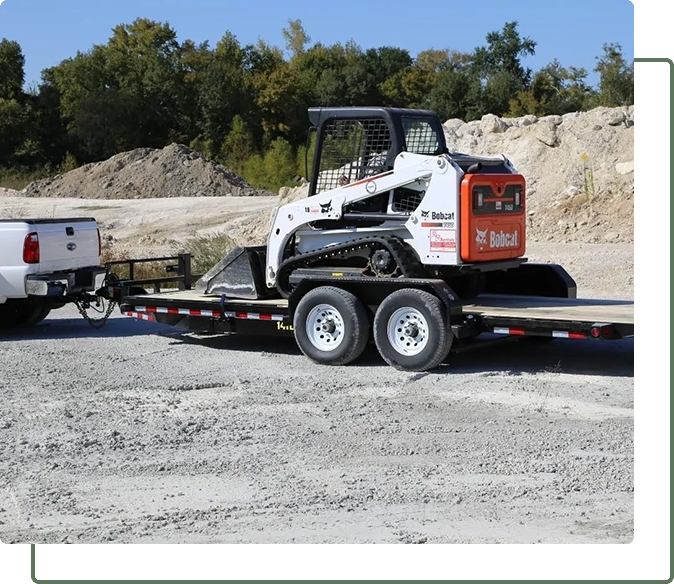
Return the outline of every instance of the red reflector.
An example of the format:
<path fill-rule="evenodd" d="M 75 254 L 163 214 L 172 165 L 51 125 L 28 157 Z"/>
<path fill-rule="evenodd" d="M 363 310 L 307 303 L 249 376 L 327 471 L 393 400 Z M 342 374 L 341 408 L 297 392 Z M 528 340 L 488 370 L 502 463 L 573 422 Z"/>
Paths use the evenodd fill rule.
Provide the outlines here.
<path fill-rule="evenodd" d="M 168 313 L 174 315 L 179 314 L 179 309 L 174 307 L 169 307 L 167 311 Z"/>
<path fill-rule="evenodd" d="M 591 336 L 594 338 L 599 338 L 601 335 L 601 329 L 598 327 L 593 327 L 591 330 Z"/>
<path fill-rule="evenodd" d="M 586 335 L 582 333 L 574 332 L 569 332 L 569 334 L 568 338 L 573 339 L 585 339 L 586 337 Z"/>
<path fill-rule="evenodd" d="M 37 232 L 27 234 L 24 241 L 23 254 L 23 261 L 27 264 L 38 264 L 40 261 L 40 253 L 39 238 Z"/>
<path fill-rule="evenodd" d="M 518 335 L 522 336 L 526 334 L 524 330 L 525 329 L 514 328 L 510 328 L 509 331 L 511 335 Z"/>

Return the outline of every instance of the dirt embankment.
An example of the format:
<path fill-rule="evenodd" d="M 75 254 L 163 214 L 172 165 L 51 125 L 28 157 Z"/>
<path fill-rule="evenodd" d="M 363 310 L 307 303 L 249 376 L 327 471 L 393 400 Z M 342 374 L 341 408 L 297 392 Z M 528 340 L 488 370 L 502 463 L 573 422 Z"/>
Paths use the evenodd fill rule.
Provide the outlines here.
<path fill-rule="evenodd" d="M 208 160 L 184 145 L 172 144 L 160 150 L 142 148 L 116 155 L 105 161 L 86 165 L 65 174 L 32 183 L 20 193 L 27 197 L 57 197 L 103 199 L 131 199 L 218 196 L 248 196 L 271 195 L 266 191 L 253 188 L 243 179 L 224 166 Z"/>

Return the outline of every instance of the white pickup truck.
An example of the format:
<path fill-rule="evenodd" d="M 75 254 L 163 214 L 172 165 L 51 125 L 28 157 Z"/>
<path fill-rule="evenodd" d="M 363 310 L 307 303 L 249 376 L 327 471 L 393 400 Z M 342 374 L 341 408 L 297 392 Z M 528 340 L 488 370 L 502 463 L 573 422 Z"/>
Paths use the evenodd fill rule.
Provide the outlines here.
<path fill-rule="evenodd" d="M 64 303 L 80 300 L 101 287 L 105 278 L 105 269 L 99 266 L 100 254 L 100 234 L 95 220 L 88 218 L 69 219 L 11 219 L 0 220 L 0 328 L 32 325 L 44 319 L 52 309 L 63 307 Z"/>

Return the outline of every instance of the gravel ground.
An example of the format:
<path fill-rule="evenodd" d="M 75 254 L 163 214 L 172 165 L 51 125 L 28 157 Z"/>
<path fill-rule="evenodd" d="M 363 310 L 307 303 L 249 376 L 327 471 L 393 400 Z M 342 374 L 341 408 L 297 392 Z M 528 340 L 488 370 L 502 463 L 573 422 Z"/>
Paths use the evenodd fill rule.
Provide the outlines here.
<path fill-rule="evenodd" d="M 448 363 L 433 373 L 403 373 L 386 366 L 371 346 L 356 364 L 341 368 L 320 367 L 305 359 L 291 341 L 199 336 L 116 315 L 101 332 L 92 329 L 68 306 L 34 329 L 0 335 L 0 539 L 6 543 L 533 543 L 628 543 L 633 535 L 633 342 L 556 341 L 536 349 L 519 341 L 451 356 Z"/>

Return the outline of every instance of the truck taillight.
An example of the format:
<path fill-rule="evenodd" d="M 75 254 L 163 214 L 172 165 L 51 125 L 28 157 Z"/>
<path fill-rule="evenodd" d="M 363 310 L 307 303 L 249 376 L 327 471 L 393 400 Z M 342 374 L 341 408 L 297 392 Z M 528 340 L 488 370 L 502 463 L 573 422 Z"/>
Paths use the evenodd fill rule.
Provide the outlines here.
<path fill-rule="evenodd" d="M 515 201 L 514 202 L 516 207 L 519 207 L 521 204 L 521 194 L 522 192 L 520 188 L 516 188 L 514 196 Z"/>
<path fill-rule="evenodd" d="M 39 238 L 37 232 L 27 234 L 24 241 L 23 254 L 23 261 L 27 264 L 38 264 L 40 261 L 40 251 Z"/>

